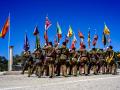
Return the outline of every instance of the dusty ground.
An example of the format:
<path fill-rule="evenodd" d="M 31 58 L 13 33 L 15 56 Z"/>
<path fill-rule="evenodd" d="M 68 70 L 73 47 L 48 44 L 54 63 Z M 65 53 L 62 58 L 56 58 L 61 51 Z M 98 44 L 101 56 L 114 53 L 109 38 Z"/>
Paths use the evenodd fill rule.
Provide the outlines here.
<path fill-rule="evenodd" d="M 70 77 L 56 77 L 52 79 L 48 78 L 49 77 L 37 78 L 34 74 L 33 76 L 29 78 L 26 74 L 24 75 L 1 75 L 0 78 L 0 90 L 120 90 L 120 75 L 118 72 L 118 75 L 94 75 L 86 76 Z"/>

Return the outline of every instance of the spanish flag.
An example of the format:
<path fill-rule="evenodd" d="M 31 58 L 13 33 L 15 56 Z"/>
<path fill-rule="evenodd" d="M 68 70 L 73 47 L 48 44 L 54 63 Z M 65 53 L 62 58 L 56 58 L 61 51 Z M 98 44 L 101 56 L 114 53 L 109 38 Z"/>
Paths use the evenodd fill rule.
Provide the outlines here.
<path fill-rule="evenodd" d="M 67 36 L 69 37 L 72 37 L 73 33 L 73 31 L 70 25 L 69 28 Z"/>
<path fill-rule="evenodd" d="M 8 31 L 10 24 L 10 18 L 8 17 L 4 25 L 0 34 L 0 37 L 3 38 L 4 38 L 6 34 Z"/>
<path fill-rule="evenodd" d="M 109 29 L 106 25 L 105 23 L 104 28 L 104 33 L 105 35 L 109 35 L 110 33 Z"/>

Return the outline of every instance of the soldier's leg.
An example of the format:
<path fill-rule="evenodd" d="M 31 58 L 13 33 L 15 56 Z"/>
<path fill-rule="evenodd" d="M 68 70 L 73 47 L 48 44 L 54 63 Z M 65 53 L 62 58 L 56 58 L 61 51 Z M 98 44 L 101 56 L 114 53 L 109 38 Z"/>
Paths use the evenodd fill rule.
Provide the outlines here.
<path fill-rule="evenodd" d="M 63 70 L 64 65 L 62 63 L 61 68 L 62 76 L 64 76 L 64 68 Z"/>
<path fill-rule="evenodd" d="M 94 74 L 96 75 L 97 73 L 97 69 L 95 68 L 97 68 L 96 64 L 94 64 L 93 69 Z"/>
<path fill-rule="evenodd" d="M 79 74 L 82 75 L 82 70 L 83 72 L 82 68 L 83 70 L 83 65 L 84 64 L 80 63 L 79 70 Z"/>
<path fill-rule="evenodd" d="M 86 62 L 84 66 L 85 74 L 86 75 L 88 75 L 88 64 Z"/>
<path fill-rule="evenodd" d="M 31 73 L 31 66 L 28 66 L 28 77 L 30 77 Z"/>
<path fill-rule="evenodd" d="M 42 75 L 42 66 L 40 64 L 38 67 L 38 77 L 39 79 Z"/>
<path fill-rule="evenodd" d="M 114 61 L 112 67 L 112 74 L 115 75 L 117 74 L 117 65 Z"/>
<path fill-rule="evenodd" d="M 52 78 L 52 64 L 49 64 L 49 77 Z"/>
<path fill-rule="evenodd" d="M 103 75 L 105 72 L 104 61 L 102 61 L 101 64 L 101 71 Z"/>
<path fill-rule="evenodd" d="M 55 71 L 55 67 L 53 63 L 52 65 L 52 76 L 54 76 L 55 72 L 54 74 Z"/>
<path fill-rule="evenodd" d="M 60 63 L 58 61 L 56 71 L 57 72 L 57 76 L 60 76 Z"/>
<path fill-rule="evenodd" d="M 72 75 L 72 65 L 70 65 L 69 70 L 69 75 Z"/>
<path fill-rule="evenodd" d="M 67 75 L 67 69 L 65 63 L 63 66 L 63 71 L 65 78 Z"/>
<path fill-rule="evenodd" d="M 20 74 L 24 74 L 25 70 L 29 69 L 28 68 L 28 66 L 27 62 L 25 62 L 22 69 L 22 73 Z"/>
<path fill-rule="evenodd" d="M 74 65 L 73 68 L 73 75 L 76 76 L 77 76 L 77 65 Z"/>

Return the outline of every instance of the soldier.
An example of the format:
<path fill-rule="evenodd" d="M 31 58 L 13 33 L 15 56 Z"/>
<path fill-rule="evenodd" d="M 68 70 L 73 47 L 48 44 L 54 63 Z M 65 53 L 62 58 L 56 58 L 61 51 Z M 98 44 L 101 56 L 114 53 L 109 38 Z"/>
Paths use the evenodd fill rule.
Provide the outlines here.
<path fill-rule="evenodd" d="M 54 75 L 54 70 L 55 56 L 55 49 L 53 47 L 52 42 L 49 42 L 48 46 L 44 49 L 47 49 L 48 51 L 46 59 L 48 60 L 49 66 L 49 78 L 52 78 Z"/>
<path fill-rule="evenodd" d="M 113 75 L 117 74 L 117 66 L 115 60 L 115 55 L 113 49 L 112 45 L 111 47 L 110 45 L 109 48 L 108 48 L 106 53 L 107 57 L 106 59 L 107 65 L 107 73 L 113 74 Z"/>
<path fill-rule="evenodd" d="M 29 78 L 32 73 L 33 67 L 33 65 L 34 63 L 32 55 L 30 53 L 28 60 L 28 76 Z"/>
<path fill-rule="evenodd" d="M 30 53 L 30 51 L 25 51 L 24 53 L 23 51 L 23 55 L 22 66 L 22 73 L 20 74 L 24 74 L 25 70 L 29 69 L 28 68 L 28 60 Z"/>
<path fill-rule="evenodd" d="M 72 56 L 71 60 L 70 60 L 72 67 L 72 72 L 74 76 L 77 76 L 77 61 L 78 55 L 76 51 L 74 50 L 77 48 L 73 47 L 75 48 L 72 48 L 71 52 L 70 52 Z"/>
<path fill-rule="evenodd" d="M 72 54 L 73 49 L 72 51 L 70 48 L 69 53 L 67 57 L 66 63 L 68 75 L 72 75 L 72 66 L 73 68 L 72 64 L 72 60 L 73 52 Z"/>
<path fill-rule="evenodd" d="M 36 72 L 34 73 L 40 78 L 42 76 L 43 72 L 43 62 L 44 58 L 41 48 L 39 48 L 35 50 L 33 54 L 34 54 L 35 58 L 34 56 L 35 60 L 35 62 L 33 66 L 33 71 L 32 71 L 33 73 L 35 69 Z"/>
<path fill-rule="evenodd" d="M 106 66 L 105 57 L 105 53 L 102 48 L 101 50 L 100 48 L 99 53 L 99 67 L 98 69 L 99 73 L 102 68 L 102 74 L 105 74 Z"/>
<path fill-rule="evenodd" d="M 68 52 L 69 51 L 66 47 L 66 42 L 63 42 L 62 45 L 61 50 L 61 54 L 60 59 L 61 67 L 62 75 L 66 77 L 67 76 L 67 72 L 66 63 Z"/>
<path fill-rule="evenodd" d="M 97 52 L 95 48 L 93 48 L 92 51 L 91 58 L 90 56 L 90 61 L 92 66 L 91 67 L 93 68 L 93 72 L 96 76 L 97 74 L 97 66 L 99 58 L 98 57 Z"/>
<path fill-rule="evenodd" d="M 46 49 L 47 45 L 46 44 L 43 48 L 43 54 L 45 58 L 43 62 L 43 75 L 46 74 L 44 75 L 49 76 L 49 63 L 47 59 L 46 59 L 48 51 L 48 49 Z"/>
<path fill-rule="evenodd" d="M 80 65 L 80 69 L 83 69 L 82 68 L 82 66 L 84 70 L 84 74 L 87 75 L 88 75 L 88 70 L 89 58 L 88 51 L 87 53 L 86 47 L 87 46 L 83 45 L 83 49 L 80 49 L 80 59 L 79 57 L 80 61 L 79 59 L 80 63 L 79 61 Z M 82 73 L 82 71 L 80 70 L 81 71 L 79 71 L 81 75 Z"/>
<path fill-rule="evenodd" d="M 56 44 L 55 47 L 56 56 L 55 59 L 55 65 L 56 69 L 55 67 L 55 72 L 57 75 L 55 76 L 60 76 L 60 66 L 61 68 L 60 60 L 60 56 L 61 52 L 59 46 L 58 45 L 60 44 Z"/>

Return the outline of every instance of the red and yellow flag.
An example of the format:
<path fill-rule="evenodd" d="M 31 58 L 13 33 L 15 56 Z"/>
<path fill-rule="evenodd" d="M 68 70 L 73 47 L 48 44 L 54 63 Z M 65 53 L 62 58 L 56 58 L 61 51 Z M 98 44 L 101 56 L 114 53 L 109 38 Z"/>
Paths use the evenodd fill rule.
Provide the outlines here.
<path fill-rule="evenodd" d="M 8 31 L 10 25 L 9 21 L 10 21 L 9 17 L 8 17 L 4 25 L 0 34 L 0 37 L 3 38 L 4 38 L 6 34 Z"/>
<path fill-rule="evenodd" d="M 70 37 L 68 38 L 72 37 L 73 33 L 73 31 L 70 25 L 69 28 L 68 32 L 67 37 Z"/>

